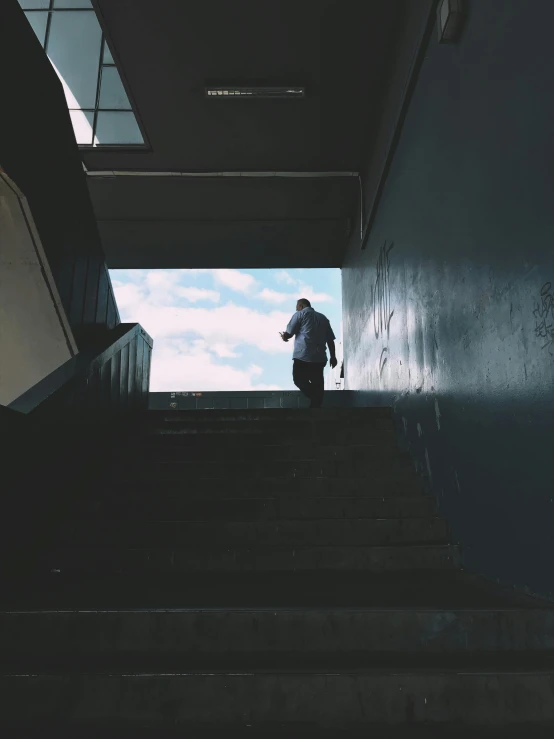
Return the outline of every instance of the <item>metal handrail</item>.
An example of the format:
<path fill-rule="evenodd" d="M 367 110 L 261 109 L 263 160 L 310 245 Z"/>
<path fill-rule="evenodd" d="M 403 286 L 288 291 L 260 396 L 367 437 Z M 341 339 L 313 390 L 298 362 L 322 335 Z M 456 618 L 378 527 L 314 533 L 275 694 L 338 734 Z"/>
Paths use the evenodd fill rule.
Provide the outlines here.
<path fill-rule="evenodd" d="M 70 382 L 85 380 L 125 346 L 139 336 L 152 348 L 153 340 L 138 323 L 136 324 L 119 324 L 108 332 L 97 334 L 90 346 L 71 358 L 8 405 L 8 410 L 15 411 L 25 414 L 31 413 L 53 396 L 67 387 Z M 106 339 L 110 340 L 106 346 Z"/>

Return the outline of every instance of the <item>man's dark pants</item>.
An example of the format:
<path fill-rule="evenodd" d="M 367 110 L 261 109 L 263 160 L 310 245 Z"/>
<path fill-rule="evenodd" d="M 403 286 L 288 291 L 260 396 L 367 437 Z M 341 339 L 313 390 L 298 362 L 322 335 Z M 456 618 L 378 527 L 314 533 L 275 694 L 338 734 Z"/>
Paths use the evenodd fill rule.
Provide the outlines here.
<path fill-rule="evenodd" d="M 318 408 L 322 406 L 324 391 L 324 364 L 304 361 L 293 359 L 293 379 L 294 383 L 304 395 L 310 399 L 310 408 Z"/>

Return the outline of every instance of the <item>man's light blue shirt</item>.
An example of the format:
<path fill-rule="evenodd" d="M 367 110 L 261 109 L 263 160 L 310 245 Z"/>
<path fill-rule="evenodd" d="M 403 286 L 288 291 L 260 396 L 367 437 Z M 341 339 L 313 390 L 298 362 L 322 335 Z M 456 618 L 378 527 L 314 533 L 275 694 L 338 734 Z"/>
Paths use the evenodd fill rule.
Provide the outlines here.
<path fill-rule="evenodd" d="M 327 317 L 310 307 L 307 307 L 293 315 L 286 329 L 287 333 L 295 336 L 293 358 L 303 361 L 323 364 L 327 363 L 326 345 L 330 341 L 334 341 L 335 337 Z"/>

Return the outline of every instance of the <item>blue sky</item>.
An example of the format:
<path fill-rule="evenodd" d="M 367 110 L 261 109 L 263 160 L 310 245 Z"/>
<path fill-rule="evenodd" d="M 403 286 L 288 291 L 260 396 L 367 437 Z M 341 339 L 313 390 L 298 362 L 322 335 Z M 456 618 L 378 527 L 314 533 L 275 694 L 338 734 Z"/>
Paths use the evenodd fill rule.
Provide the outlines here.
<path fill-rule="evenodd" d="M 294 390 L 291 376 L 292 364 L 292 342 L 284 344 L 277 333 L 284 330 L 295 309 L 297 297 L 307 297 L 315 309 L 328 316 L 339 341 L 341 329 L 341 274 L 339 269 L 240 270 L 110 270 L 122 322 L 139 322 L 154 340 L 150 391 L 271 390 Z"/>

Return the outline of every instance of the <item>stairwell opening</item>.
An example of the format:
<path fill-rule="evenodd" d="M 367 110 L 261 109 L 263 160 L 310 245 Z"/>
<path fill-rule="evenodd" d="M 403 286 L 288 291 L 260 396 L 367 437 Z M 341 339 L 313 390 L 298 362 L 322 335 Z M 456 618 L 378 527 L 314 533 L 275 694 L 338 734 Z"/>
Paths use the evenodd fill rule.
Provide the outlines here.
<path fill-rule="evenodd" d="M 279 333 L 285 330 L 300 298 L 307 298 L 315 309 L 328 317 L 336 338 L 335 344 L 338 363 L 334 370 L 328 362 L 325 371 L 326 405 L 330 391 L 342 390 L 345 384 L 342 376 L 343 357 L 341 269 L 219 269 L 125 270 L 117 269 L 110 272 L 122 321 L 139 322 L 154 339 L 150 386 L 151 407 L 180 409 L 204 407 L 304 407 L 308 402 L 293 384 L 292 371 L 293 341 L 283 343 Z M 336 395 L 328 400 L 334 405 L 340 401 Z"/>

